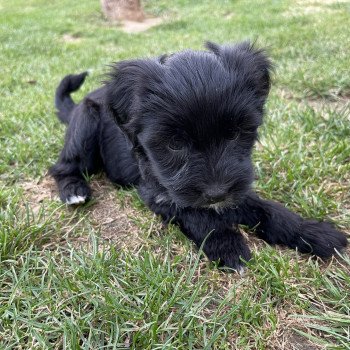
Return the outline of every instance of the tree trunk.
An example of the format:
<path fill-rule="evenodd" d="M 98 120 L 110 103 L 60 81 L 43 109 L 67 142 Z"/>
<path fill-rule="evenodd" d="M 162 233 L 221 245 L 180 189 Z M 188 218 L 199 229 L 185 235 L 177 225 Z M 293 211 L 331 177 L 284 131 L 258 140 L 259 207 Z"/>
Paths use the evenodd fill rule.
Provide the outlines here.
<path fill-rule="evenodd" d="M 142 9 L 140 0 L 100 0 L 102 8 L 104 14 L 109 20 L 114 21 L 128 20 L 133 21 L 142 21 L 145 17 Z"/>

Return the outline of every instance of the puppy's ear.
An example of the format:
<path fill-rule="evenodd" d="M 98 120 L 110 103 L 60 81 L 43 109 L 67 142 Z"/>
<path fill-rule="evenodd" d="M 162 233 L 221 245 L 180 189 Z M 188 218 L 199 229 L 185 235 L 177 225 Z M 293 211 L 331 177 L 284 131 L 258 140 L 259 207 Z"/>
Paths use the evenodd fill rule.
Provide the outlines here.
<path fill-rule="evenodd" d="M 220 45 L 210 42 L 206 42 L 206 47 L 211 51 L 219 58 L 226 69 L 233 72 L 236 72 L 246 80 L 246 84 L 253 87 L 259 97 L 266 99 L 270 89 L 271 80 L 270 75 L 273 68 L 272 64 L 264 49 L 257 49 L 248 41 L 246 41 L 235 45 Z"/>
<path fill-rule="evenodd" d="M 155 59 L 122 61 L 114 65 L 109 75 L 109 79 L 106 83 L 107 89 L 106 103 L 114 118 L 118 124 L 122 129 L 127 131 L 128 134 L 132 132 L 128 126 L 130 124 L 135 123 L 137 118 L 141 115 L 141 111 L 142 105 L 149 95 L 157 93 L 156 88 L 162 80 L 163 74 L 163 68 L 161 62 Z"/>

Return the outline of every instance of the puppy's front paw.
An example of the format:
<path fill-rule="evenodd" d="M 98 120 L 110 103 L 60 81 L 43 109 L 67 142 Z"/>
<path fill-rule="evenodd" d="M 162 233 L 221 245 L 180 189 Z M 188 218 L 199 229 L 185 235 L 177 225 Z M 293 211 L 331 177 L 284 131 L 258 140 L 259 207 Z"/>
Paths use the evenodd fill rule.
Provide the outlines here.
<path fill-rule="evenodd" d="M 74 205 L 81 204 L 85 203 L 86 199 L 87 199 L 86 196 L 77 196 L 73 195 L 73 196 L 68 197 L 66 201 L 66 204 L 70 205 Z"/>
<path fill-rule="evenodd" d="M 91 191 L 87 184 L 83 181 L 79 181 L 79 182 L 70 183 L 60 190 L 60 197 L 63 202 L 69 205 L 77 205 L 82 204 L 89 200 L 91 195 Z"/>
<path fill-rule="evenodd" d="M 299 231 L 299 235 L 297 239 L 297 247 L 300 252 L 313 254 L 322 258 L 328 258 L 337 253 L 335 251 L 341 252 L 347 245 L 347 239 L 345 234 L 335 229 L 330 223 L 324 222 L 319 222 L 312 220 L 305 220 L 301 225 Z"/>
<path fill-rule="evenodd" d="M 244 261 L 249 261 L 251 258 L 251 253 L 244 239 L 240 233 L 230 231 L 223 233 L 213 232 L 212 236 L 208 238 L 207 242 L 206 242 L 204 247 L 204 251 L 208 258 L 212 261 L 217 261 L 220 267 L 225 267 L 236 270 L 239 274 L 243 274 L 244 270 Z"/>

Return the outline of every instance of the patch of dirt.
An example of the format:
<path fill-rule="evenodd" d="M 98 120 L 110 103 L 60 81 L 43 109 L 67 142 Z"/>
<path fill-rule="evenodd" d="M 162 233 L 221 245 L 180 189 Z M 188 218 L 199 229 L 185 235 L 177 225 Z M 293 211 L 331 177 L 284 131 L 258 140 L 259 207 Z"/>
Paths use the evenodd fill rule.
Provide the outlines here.
<path fill-rule="evenodd" d="M 340 111 L 350 109 L 350 98 L 346 96 L 347 97 L 334 97 L 333 99 L 327 98 L 302 98 L 294 96 L 292 92 L 286 89 L 278 89 L 277 94 L 283 99 L 293 101 L 293 100 L 297 102 L 301 105 L 312 107 L 317 112 L 324 110 L 336 110 Z"/>
<path fill-rule="evenodd" d="M 340 98 L 342 97 L 333 100 L 325 99 L 307 99 L 306 104 L 314 109 L 314 110 L 319 111 L 327 109 L 336 110 L 340 111 L 343 110 L 350 108 L 350 99 L 348 98 Z"/>
<path fill-rule="evenodd" d="M 144 236 L 144 230 L 140 228 L 142 221 L 149 223 L 150 219 L 146 218 L 131 205 L 131 196 L 124 198 L 122 202 L 117 195 L 117 190 L 108 180 L 104 179 L 93 180 L 90 184 L 93 192 L 93 201 L 87 205 L 90 206 L 81 208 L 68 206 L 63 206 L 61 210 L 71 211 L 73 215 L 75 210 L 79 211 L 83 209 L 87 214 L 86 218 L 99 233 L 99 236 L 106 241 L 111 242 L 120 248 L 127 248 L 133 251 L 138 250 L 142 245 L 146 244 Z M 44 202 L 49 203 L 53 201 L 60 202 L 56 186 L 53 179 L 48 176 L 37 182 L 33 181 L 22 182 L 21 186 L 24 191 L 25 202 L 29 204 L 34 214 L 38 214 Z M 87 243 L 89 238 L 85 236 L 69 237 L 74 241 L 73 244 L 83 244 Z M 155 217 L 151 222 L 150 230 L 161 230 L 161 225 Z M 78 214 L 76 217 L 76 221 L 75 225 L 79 226 Z"/>
<path fill-rule="evenodd" d="M 24 195 L 25 201 L 31 208 L 34 214 L 38 214 L 38 213 L 41 208 L 44 201 L 59 201 L 58 193 L 53 178 L 46 176 L 42 180 L 38 181 L 26 181 L 21 183 L 21 186 L 24 191 Z"/>
<path fill-rule="evenodd" d="M 293 331 L 292 328 L 302 329 L 305 333 L 310 333 L 309 329 L 307 329 L 302 325 L 301 321 L 297 322 L 291 319 L 286 315 L 285 316 L 283 312 L 278 314 L 279 322 L 277 329 L 274 333 L 272 338 L 269 340 L 269 344 L 266 349 L 281 350 L 317 350 L 324 349 L 324 347 L 311 342 L 306 338 Z"/>
<path fill-rule="evenodd" d="M 122 204 L 117 197 L 116 189 L 108 180 L 104 179 L 105 180 L 94 181 L 91 185 L 95 202 L 89 210 L 89 216 L 91 219 L 93 224 L 100 232 L 101 237 L 105 240 L 112 242 L 121 248 L 126 248 L 135 250 L 145 244 L 144 235 L 140 227 L 135 220 L 136 218 L 142 220 L 142 214 L 135 209 L 131 203 L 131 196 L 124 199 Z M 144 220 L 149 220 L 148 218 L 144 218 Z"/>
<path fill-rule="evenodd" d="M 62 38 L 63 41 L 69 43 L 77 43 L 81 42 L 82 38 L 80 36 L 72 34 L 64 34 Z"/>
<path fill-rule="evenodd" d="M 327 5 L 331 5 L 337 3 L 346 3 L 350 1 L 348 0 L 296 0 L 296 3 L 301 5 L 304 4 L 314 4 Z"/>
<path fill-rule="evenodd" d="M 304 6 L 299 6 L 291 9 L 286 13 L 285 13 L 282 15 L 292 16 L 311 15 L 317 13 L 329 13 L 333 11 L 331 9 L 320 6 L 314 5 L 307 6 L 303 5 Z"/>
<path fill-rule="evenodd" d="M 323 346 L 312 343 L 307 339 L 304 337 L 294 332 L 289 332 L 291 333 L 287 333 L 286 342 L 287 346 L 286 349 L 297 350 L 312 350 L 323 349 Z"/>
<path fill-rule="evenodd" d="M 142 22 L 136 21 L 131 21 L 127 20 L 121 21 L 121 28 L 124 32 L 129 33 L 138 33 L 143 32 L 162 23 L 164 19 L 160 18 L 145 18 Z"/>
<path fill-rule="evenodd" d="M 235 15 L 233 12 L 227 11 L 229 12 L 226 12 L 223 16 L 224 19 L 228 20 L 232 19 Z"/>
<path fill-rule="evenodd" d="M 284 17 L 294 17 L 298 16 L 311 15 L 317 13 L 331 13 L 337 10 L 326 6 L 338 3 L 347 3 L 349 0 L 296 0 L 292 6 L 286 11 L 283 14 Z"/>

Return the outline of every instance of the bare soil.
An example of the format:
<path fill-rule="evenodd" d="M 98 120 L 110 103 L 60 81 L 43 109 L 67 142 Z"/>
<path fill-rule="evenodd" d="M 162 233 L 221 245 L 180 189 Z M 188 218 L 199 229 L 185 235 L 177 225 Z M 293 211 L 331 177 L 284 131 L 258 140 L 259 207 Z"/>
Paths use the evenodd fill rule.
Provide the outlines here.
<path fill-rule="evenodd" d="M 125 20 L 121 21 L 121 28 L 124 32 L 129 33 L 137 33 L 147 31 L 147 30 L 160 24 L 163 22 L 162 18 L 145 18 L 142 22 L 136 21 Z"/>
<path fill-rule="evenodd" d="M 131 202 L 131 198 L 126 197 L 121 202 L 117 197 L 117 190 L 107 179 L 102 178 L 94 180 L 90 183 L 93 193 L 93 199 L 86 211 L 86 218 L 97 231 L 102 239 L 111 242 L 121 248 L 127 247 L 128 249 L 137 250 L 144 242 L 142 231 L 139 225 L 134 218 L 140 218 L 138 221 L 142 220 L 142 214 L 132 207 Z M 51 177 L 46 176 L 38 182 L 32 181 L 23 182 L 21 185 L 24 191 L 24 197 L 26 202 L 31 208 L 34 214 L 37 214 L 44 203 L 49 203 L 55 201 L 60 203 L 55 183 Z M 78 207 L 62 206 L 61 210 L 72 211 L 80 209 Z M 88 237 L 81 237 L 72 238 L 82 243 L 88 240 Z"/>

